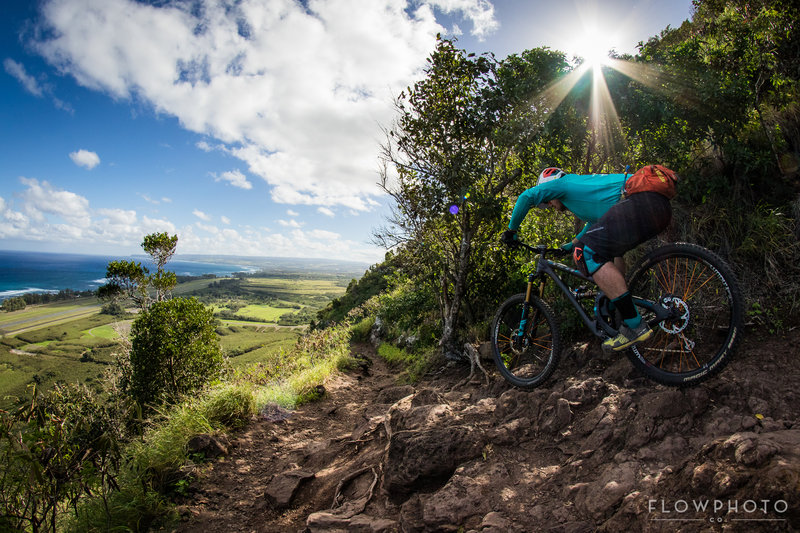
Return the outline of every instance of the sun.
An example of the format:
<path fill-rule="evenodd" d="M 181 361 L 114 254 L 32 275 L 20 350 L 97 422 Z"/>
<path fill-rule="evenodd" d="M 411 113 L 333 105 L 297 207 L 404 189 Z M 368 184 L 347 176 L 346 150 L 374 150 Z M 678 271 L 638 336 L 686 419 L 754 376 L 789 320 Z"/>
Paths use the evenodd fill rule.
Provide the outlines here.
<path fill-rule="evenodd" d="M 610 63 L 609 53 L 614 48 L 613 43 L 613 37 L 606 32 L 595 28 L 585 28 L 580 30 L 574 35 L 568 50 L 571 54 L 580 59 L 583 66 L 587 69 L 595 69 Z"/>

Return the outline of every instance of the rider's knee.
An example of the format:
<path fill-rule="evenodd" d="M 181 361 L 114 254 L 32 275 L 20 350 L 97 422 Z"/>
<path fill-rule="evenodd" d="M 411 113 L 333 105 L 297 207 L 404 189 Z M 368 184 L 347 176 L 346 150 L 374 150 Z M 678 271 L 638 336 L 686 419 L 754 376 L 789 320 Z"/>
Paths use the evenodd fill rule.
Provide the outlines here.
<path fill-rule="evenodd" d="M 573 258 L 577 267 L 582 274 L 586 276 L 592 276 L 607 260 L 600 257 L 589 247 L 579 241 L 573 248 Z"/>

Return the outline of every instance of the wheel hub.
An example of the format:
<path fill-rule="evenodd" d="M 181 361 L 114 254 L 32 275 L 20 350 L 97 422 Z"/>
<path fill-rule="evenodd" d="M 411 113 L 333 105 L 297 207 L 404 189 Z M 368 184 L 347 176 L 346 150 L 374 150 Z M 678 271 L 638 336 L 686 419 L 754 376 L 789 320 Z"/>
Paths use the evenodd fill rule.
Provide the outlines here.
<path fill-rule="evenodd" d="M 662 304 L 673 312 L 673 317 L 668 320 L 663 321 L 659 326 L 665 332 L 671 334 L 679 334 L 687 328 L 690 320 L 690 310 L 688 304 L 683 300 L 675 295 L 662 298 Z"/>

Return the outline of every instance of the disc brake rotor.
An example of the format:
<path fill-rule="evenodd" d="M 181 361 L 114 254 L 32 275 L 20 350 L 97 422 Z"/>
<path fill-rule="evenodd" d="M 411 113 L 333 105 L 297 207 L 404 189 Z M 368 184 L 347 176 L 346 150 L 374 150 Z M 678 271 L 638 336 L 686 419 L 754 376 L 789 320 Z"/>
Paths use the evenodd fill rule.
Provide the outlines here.
<path fill-rule="evenodd" d="M 659 326 L 664 332 L 671 334 L 679 334 L 687 328 L 690 320 L 690 310 L 688 304 L 683 300 L 675 296 L 662 297 L 662 304 L 666 307 L 670 308 L 675 312 L 676 316 L 672 319 L 663 321 Z"/>

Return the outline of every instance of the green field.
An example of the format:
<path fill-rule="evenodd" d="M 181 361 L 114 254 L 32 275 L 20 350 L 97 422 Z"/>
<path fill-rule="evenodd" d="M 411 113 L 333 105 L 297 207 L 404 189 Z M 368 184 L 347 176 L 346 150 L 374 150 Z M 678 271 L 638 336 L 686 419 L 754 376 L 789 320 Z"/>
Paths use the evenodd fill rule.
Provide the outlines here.
<path fill-rule="evenodd" d="M 0 313 L 0 335 L 14 334 L 32 328 L 38 328 L 72 321 L 78 318 L 89 316 L 99 313 L 100 309 L 100 302 L 94 297 L 77 302 L 73 301 L 31 306 L 19 311 Z"/>
<path fill-rule="evenodd" d="M 0 408 L 7 408 L 26 395 L 28 388 L 34 384 L 40 389 L 46 389 L 58 382 L 82 382 L 91 386 L 98 385 L 120 349 L 120 331 L 126 334 L 130 327 L 131 319 L 122 320 L 99 313 L 102 302 L 92 298 L 79 301 L 62 302 L 33 306 L 20 311 L 0 314 Z M 236 281 L 239 292 L 234 299 L 225 298 L 221 300 L 203 294 L 216 279 L 195 280 L 178 285 L 173 294 L 183 296 L 198 294 L 217 313 L 233 300 L 237 303 L 236 316 L 245 317 L 247 321 L 221 318 L 217 331 L 223 352 L 229 359 L 232 366 L 239 367 L 266 360 L 279 351 L 293 346 L 306 327 L 301 322 L 344 292 L 347 281 L 340 277 L 330 276 L 319 279 L 295 279 L 289 276 L 270 278 L 248 278 Z M 302 321 L 295 327 L 280 327 L 275 324 L 288 314 L 295 315 Z"/>
<path fill-rule="evenodd" d="M 197 296 L 213 309 L 218 318 L 250 320 L 285 325 L 297 325 L 310 323 L 318 312 L 333 299 L 342 296 L 349 281 L 341 276 L 327 276 L 316 279 L 308 279 L 301 277 L 281 276 L 283 277 L 257 277 L 238 279 L 210 280 L 198 280 L 187 283 L 192 288 L 179 286 L 182 294 Z"/>
<path fill-rule="evenodd" d="M 87 335 L 87 331 L 113 332 L 111 325 L 112 317 L 95 313 L 88 317 L 74 319 L 70 321 L 26 330 L 13 336 L 6 336 L 0 339 L 0 366 L 3 378 L 0 382 L 0 407 L 12 405 L 17 397 L 25 396 L 27 387 L 36 383 L 38 388 L 48 388 L 57 382 L 81 382 L 91 384 L 102 377 L 105 370 L 113 359 L 113 353 L 119 349 L 118 343 L 107 336 Z"/>
<path fill-rule="evenodd" d="M 258 325 L 249 325 L 227 324 L 217 328 L 222 349 L 229 358 L 233 366 L 242 366 L 252 363 L 265 360 L 282 348 L 286 349 L 295 344 L 303 330 L 292 328 L 286 328 Z"/>

